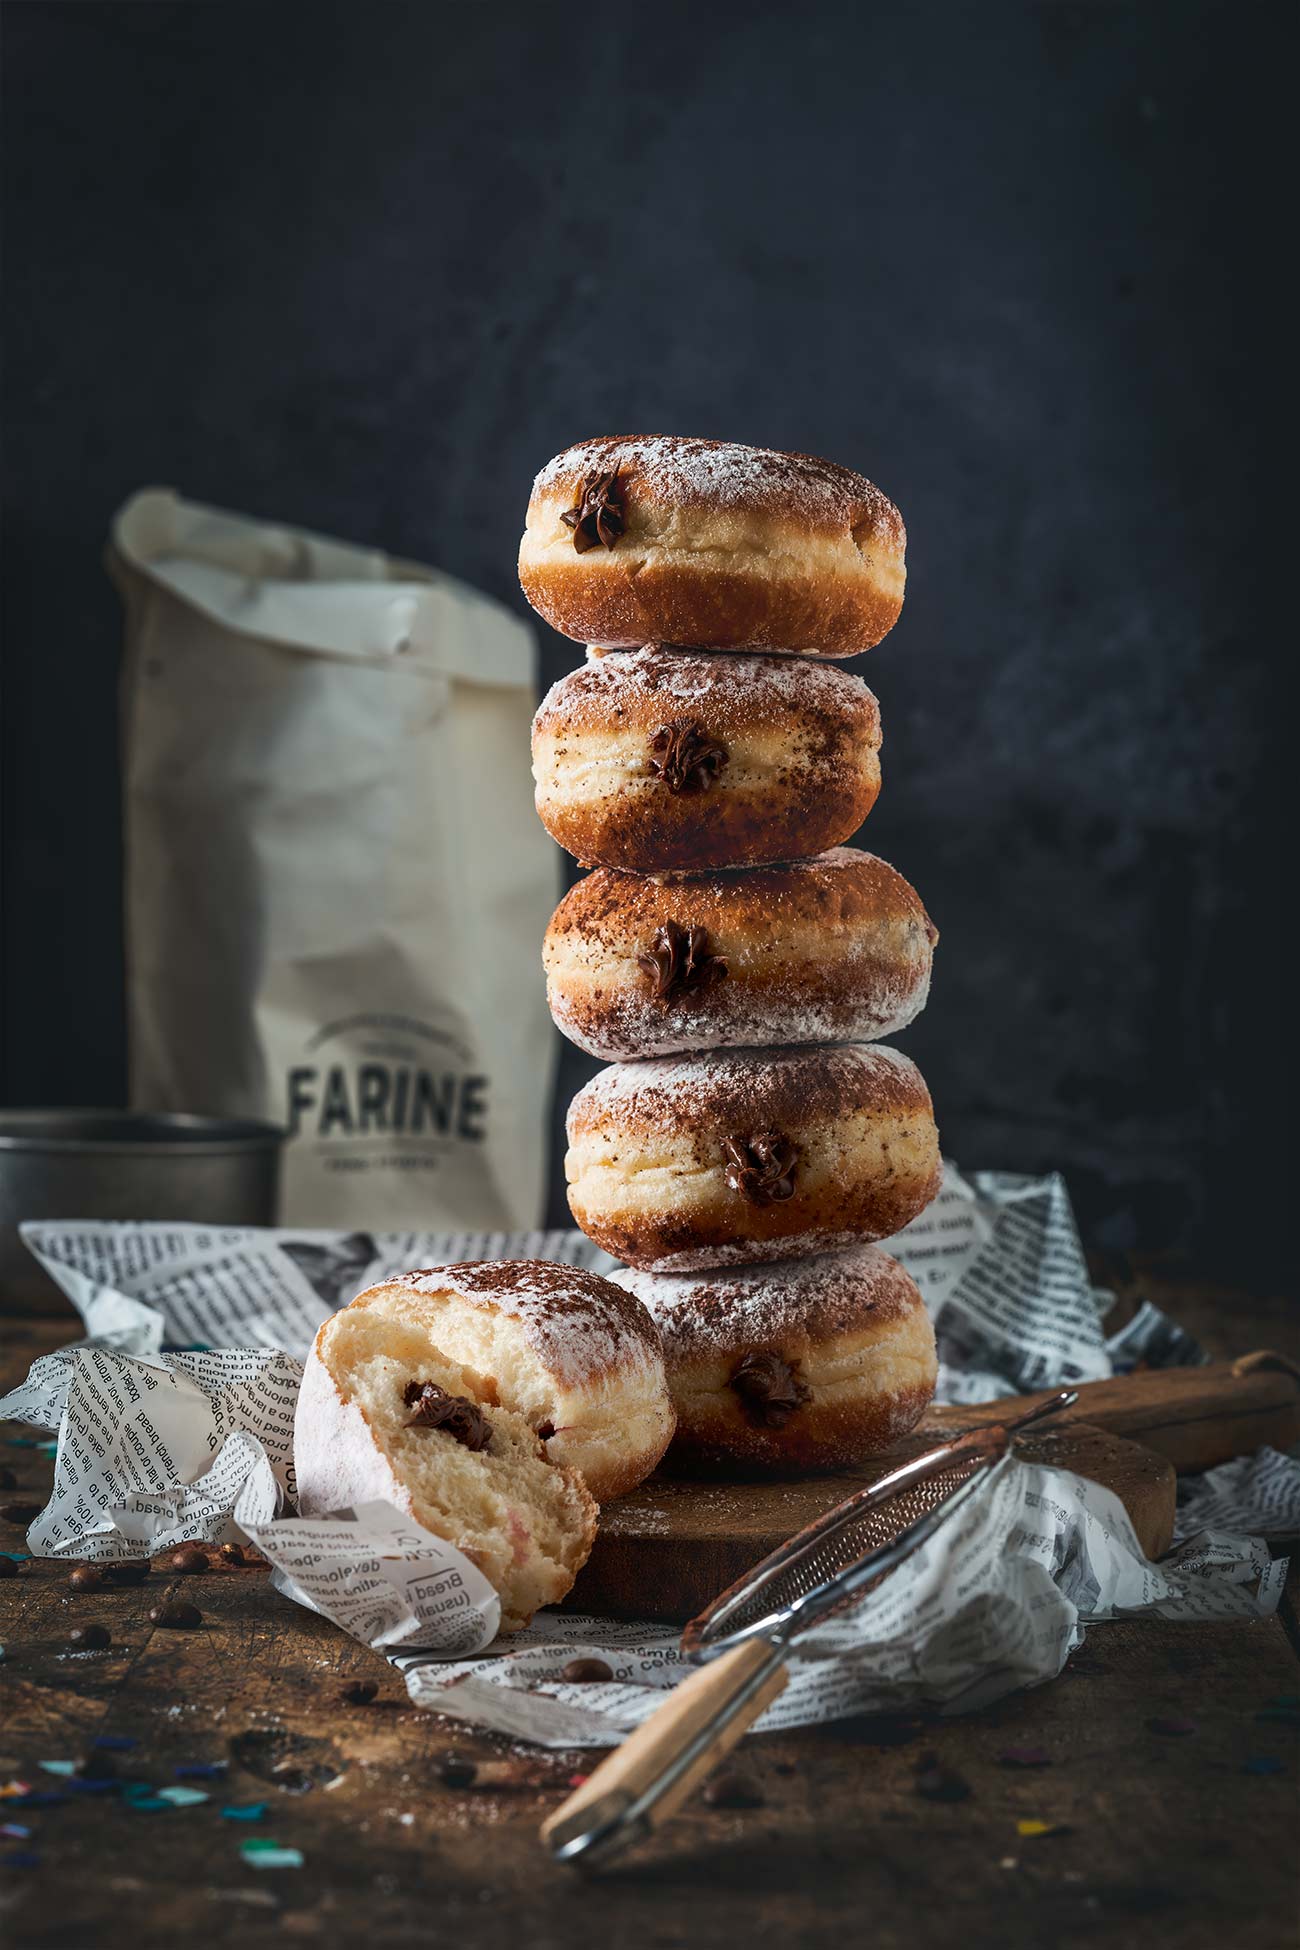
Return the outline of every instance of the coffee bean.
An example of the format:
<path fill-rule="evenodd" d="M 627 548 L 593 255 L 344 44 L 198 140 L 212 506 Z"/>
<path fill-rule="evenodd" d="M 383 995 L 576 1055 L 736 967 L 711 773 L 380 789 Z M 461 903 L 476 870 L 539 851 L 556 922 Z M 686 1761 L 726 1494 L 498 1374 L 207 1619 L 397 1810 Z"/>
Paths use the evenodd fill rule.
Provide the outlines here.
<path fill-rule="evenodd" d="M 14 1472 L 6 1467 L 0 1467 L 0 1490 L 8 1491 L 18 1487 L 18 1480 Z"/>
<path fill-rule="evenodd" d="M 165 1559 L 163 1568 L 171 1573 L 183 1575 L 197 1575 L 206 1573 L 209 1567 L 206 1553 L 191 1543 L 178 1548 Z"/>
<path fill-rule="evenodd" d="M 244 1562 L 243 1552 L 238 1544 L 232 1543 L 227 1543 L 220 1546 L 218 1555 L 222 1561 L 232 1566 L 242 1566 Z"/>
<path fill-rule="evenodd" d="M 103 1569 L 97 1564 L 83 1564 L 78 1566 L 70 1573 L 68 1583 L 75 1589 L 86 1591 L 100 1590 L 106 1581 Z"/>
<path fill-rule="evenodd" d="M 104 1565 L 102 1569 L 108 1584 L 119 1586 L 137 1586 L 145 1582 L 151 1574 L 152 1567 L 148 1560 L 125 1560 Z"/>
<path fill-rule="evenodd" d="M 111 1643 L 111 1633 L 104 1627 L 97 1624 L 91 1624 L 73 1628 L 68 1635 L 68 1645 L 78 1650 L 99 1650 L 108 1648 Z"/>
<path fill-rule="evenodd" d="M 10 1524 L 26 1527 L 41 1513 L 42 1505 L 23 1502 L 10 1502 L 0 1505 L 0 1521 Z"/>
<path fill-rule="evenodd" d="M 339 1698 L 345 1703 L 359 1705 L 369 1704 L 376 1698 L 379 1689 L 377 1682 L 370 1680 L 358 1680 L 345 1685 L 340 1689 Z"/>
<path fill-rule="evenodd" d="M 612 1669 L 604 1660 L 591 1657 L 579 1657 L 567 1663 L 561 1670 L 558 1676 L 559 1680 L 570 1683 L 595 1683 L 612 1681 L 614 1675 Z"/>
<path fill-rule="evenodd" d="M 149 1613 L 150 1621 L 160 1628 L 188 1630 L 197 1627 L 202 1621 L 202 1615 L 196 1606 L 181 1601 L 153 1607 Z"/>
<path fill-rule="evenodd" d="M 754 1784 L 735 1772 L 725 1770 L 714 1775 L 706 1784 L 702 1792 L 702 1798 L 706 1805 L 719 1808 L 751 1808 L 763 1805 L 764 1797 Z"/>
<path fill-rule="evenodd" d="M 449 1754 L 444 1757 L 439 1769 L 439 1777 L 445 1786 L 456 1788 L 470 1787 L 477 1778 L 478 1768 L 472 1760 L 456 1754 Z"/>
<path fill-rule="evenodd" d="M 18 1576 L 18 1566 L 13 1559 L 5 1555 L 0 1555 L 0 1582 Z"/>

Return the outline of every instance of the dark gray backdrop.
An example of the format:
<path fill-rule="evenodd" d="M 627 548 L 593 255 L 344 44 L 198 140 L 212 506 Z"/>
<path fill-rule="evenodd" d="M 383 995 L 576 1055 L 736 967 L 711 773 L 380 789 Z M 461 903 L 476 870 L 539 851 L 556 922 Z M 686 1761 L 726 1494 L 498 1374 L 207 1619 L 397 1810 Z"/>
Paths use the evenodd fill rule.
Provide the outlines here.
<path fill-rule="evenodd" d="M 908 604 L 898 628 L 862 666 L 884 708 L 886 789 L 863 837 L 918 884 L 943 934 L 930 1010 L 905 1039 L 932 1083 L 947 1149 L 968 1164 L 1065 1170 L 1092 1241 L 1186 1246 L 1267 1278 L 1280 1269 L 1280 1176 L 1271 763 L 1285 733 L 1269 670 L 1283 643 L 1262 605 L 1261 452 L 1273 404 L 1263 275 L 1281 242 L 1277 13 L 1247 4 L 597 6 L 378 4 L 23 4 L 6 5 L 6 1101 L 118 1101 L 124 1087 L 114 704 L 119 615 L 98 561 L 109 513 L 146 481 L 427 559 L 517 603 L 512 563 L 531 473 L 556 449 L 589 432 L 686 431 L 822 452 L 866 471 L 902 506 L 910 531 Z M 547 678 L 575 659 L 573 647 L 546 637 Z"/>

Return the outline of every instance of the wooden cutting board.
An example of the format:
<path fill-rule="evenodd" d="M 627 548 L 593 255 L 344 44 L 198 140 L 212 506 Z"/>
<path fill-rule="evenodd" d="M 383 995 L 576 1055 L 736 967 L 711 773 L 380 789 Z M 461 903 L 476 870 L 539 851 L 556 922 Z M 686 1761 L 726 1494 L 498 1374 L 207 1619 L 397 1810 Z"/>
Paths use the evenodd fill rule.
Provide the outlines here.
<path fill-rule="evenodd" d="M 701 1481 L 659 1472 L 627 1497 L 604 1507 L 594 1550 L 565 1607 L 602 1616 L 685 1623 L 778 1544 L 899 1462 L 964 1429 L 993 1424 L 1043 1398 L 1029 1396 L 979 1405 L 933 1409 L 914 1434 L 871 1463 L 832 1475 L 776 1481 Z M 1282 1356 L 1258 1352 L 1231 1363 L 1145 1372 L 1080 1386 L 1078 1406 L 1017 1441 L 1018 1454 L 1077 1472 L 1110 1488 L 1120 1499 L 1149 1558 L 1161 1555 L 1172 1539 L 1176 1473 L 1207 1468 L 1267 1443 L 1283 1448 L 1300 1439 L 1300 1372 Z"/>

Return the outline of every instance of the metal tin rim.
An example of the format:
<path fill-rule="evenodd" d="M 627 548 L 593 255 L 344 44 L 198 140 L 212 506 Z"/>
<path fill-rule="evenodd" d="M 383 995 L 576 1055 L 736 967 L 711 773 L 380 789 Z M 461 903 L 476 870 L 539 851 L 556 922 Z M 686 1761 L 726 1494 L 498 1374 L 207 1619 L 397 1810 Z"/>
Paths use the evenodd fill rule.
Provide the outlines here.
<path fill-rule="evenodd" d="M 0 1153 L 44 1153 L 69 1157 L 88 1154 L 178 1159 L 278 1150 L 287 1134 L 283 1128 L 260 1120 L 191 1114 L 95 1108 L 60 1107 L 52 1109 L 0 1110 Z"/>

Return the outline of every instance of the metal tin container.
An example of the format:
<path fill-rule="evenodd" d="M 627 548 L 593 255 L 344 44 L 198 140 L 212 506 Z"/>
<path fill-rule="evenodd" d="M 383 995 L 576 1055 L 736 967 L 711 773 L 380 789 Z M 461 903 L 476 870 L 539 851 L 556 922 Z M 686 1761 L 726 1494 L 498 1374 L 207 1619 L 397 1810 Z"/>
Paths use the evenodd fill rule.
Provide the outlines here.
<path fill-rule="evenodd" d="M 251 1120 L 115 1110 L 57 1109 L 0 1111 L 0 1312 L 56 1312 L 69 1305 L 19 1238 L 18 1222 L 33 1219 L 167 1220 L 217 1225 L 274 1224 L 283 1133 L 277 1126 Z"/>

